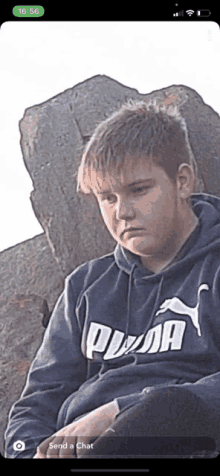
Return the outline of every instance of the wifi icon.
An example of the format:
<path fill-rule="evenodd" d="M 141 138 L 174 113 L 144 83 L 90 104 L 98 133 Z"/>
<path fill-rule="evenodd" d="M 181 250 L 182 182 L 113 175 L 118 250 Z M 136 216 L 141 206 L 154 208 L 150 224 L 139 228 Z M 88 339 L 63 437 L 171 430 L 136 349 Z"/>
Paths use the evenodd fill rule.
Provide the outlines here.
<path fill-rule="evenodd" d="M 192 16 L 194 12 L 193 10 L 187 10 L 186 13 L 190 16 Z"/>

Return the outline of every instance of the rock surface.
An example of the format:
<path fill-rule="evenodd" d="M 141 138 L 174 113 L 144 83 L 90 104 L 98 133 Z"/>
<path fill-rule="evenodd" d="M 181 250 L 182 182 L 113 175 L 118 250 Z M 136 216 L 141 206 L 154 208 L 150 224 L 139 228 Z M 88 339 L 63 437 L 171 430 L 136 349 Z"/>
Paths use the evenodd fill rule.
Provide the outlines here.
<path fill-rule="evenodd" d="M 63 277 L 49 247 L 46 237 L 42 234 L 6 250 L 0 253 L 0 276 L 1 288 L 0 311 L 0 429 L 0 452 L 4 455 L 4 431 L 6 427 L 8 413 L 13 403 L 18 400 L 25 384 L 27 372 L 34 357 L 42 341 L 44 332 L 43 319 L 45 320 L 47 309 L 52 310 L 63 288 Z"/>
<path fill-rule="evenodd" d="M 145 95 L 123 85 L 106 76 L 98 75 L 76 85 L 44 103 L 27 109 L 20 123 L 21 145 L 25 165 L 32 179 L 34 191 L 30 194 L 33 210 L 45 233 L 0 253 L 1 298 L 0 303 L 0 346 L 1 350 L 0 379 L 1 430 L 0 441 L 0 450 L 3 454 L 3 435 L 7 421 L 8 413 L 13 403 L 20 397 L 30 365 L 40 345 L 50 314 L 63 288 L 64 277 L 82 263 L 110 252 L 114 249 L 115 243 L 103 223 L 95 203 L 76 194 L 76 175 L 83 147 L 89 139 L 97 124 L 106 118 L 130 98 L 134 99 L 147 100 L 156 97 L 164 101 L 176 101 L 180 103 L 180 110 L 188 125 L 190 143 L 194 152 L 203 184 L 203 191 L 220 196 L 220 117 L 210 106 L 206 105 L 200 95 L 192 89 L 181 85 L 174 85 Z"/>

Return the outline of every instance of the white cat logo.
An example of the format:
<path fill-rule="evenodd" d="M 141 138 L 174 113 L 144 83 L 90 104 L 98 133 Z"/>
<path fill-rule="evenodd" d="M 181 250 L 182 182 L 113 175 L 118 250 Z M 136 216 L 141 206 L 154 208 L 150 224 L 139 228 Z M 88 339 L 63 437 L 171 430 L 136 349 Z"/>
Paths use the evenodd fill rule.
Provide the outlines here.
<path fill-rule="evenodd" d="M 199 313 L 198 315 L 199 302 L 200 294 L 202 290 L 209 290 L 209 286 L 206 284 L 201 284 L 198 290 L 198 300 L 197 305 L 193 308 L 189 307 L 182 302 L 179 298 L 175 297 L 165 300 L 161 305 L 159 310 L 156 314 L 156 316 L 164 312 L 169 309 L 174 312 L 182 315 L 185 314 L 189 316 L 192 320 L 193 325 L 194 325 L 197 330 L 199 336 L 201 336 L 201 331 L 199 323 Z"/>

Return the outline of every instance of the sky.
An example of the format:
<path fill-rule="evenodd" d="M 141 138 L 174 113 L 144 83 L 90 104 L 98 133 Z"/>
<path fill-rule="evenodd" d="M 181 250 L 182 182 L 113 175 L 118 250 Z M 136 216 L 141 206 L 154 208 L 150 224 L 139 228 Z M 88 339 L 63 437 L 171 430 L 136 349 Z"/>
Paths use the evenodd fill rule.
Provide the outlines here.
<path fill-rule="evenodd" d="M 89 78 L 98 74 L 104 74 L 128 87 L 134 88 L 142 94 L 146 94 L 158 89 L 174 85 L 184 85 L 196 90 L 207 104 L 220 114 L 220 96 L 219 92 L 220 76 L 220 32 L 218 24 L 214 22 L 145 22 L 43 22 L 26 20 L 19 22 L 4 22 L 0 29 L 0 126 L 1 146 L 0 169 L 0 252 L 21 242 L 40 234 L 43 230 L 34 214 L 29 197 L 33 187 L 32 181 L 24 165 L 20 145 L 20 135 L 18 125 L 24 114 L 26 108 L 39 104 Z"/>

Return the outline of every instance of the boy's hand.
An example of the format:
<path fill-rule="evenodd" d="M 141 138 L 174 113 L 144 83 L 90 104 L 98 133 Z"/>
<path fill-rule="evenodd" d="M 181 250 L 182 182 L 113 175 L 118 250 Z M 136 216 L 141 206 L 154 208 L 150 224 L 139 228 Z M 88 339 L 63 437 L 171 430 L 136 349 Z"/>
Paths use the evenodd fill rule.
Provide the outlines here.
<path fill-rule="evenodd" d="M 115 420 L 116 415 L 119 411 L 117 403 L 113 401 L 96 409 L 80 419 L 79 420 L 68 425 L 49 437 L 37 447 L 37 452 L 33 458 L 78 458 L 83 457 L 83 454 L 87 454 L 92 451 L 93 444 L 98 437 L 108 429 Z M 60 447 L 55 447 L 55 445 L 59 445 Z M 113 431 L 111 435 L 114 435 Z"/>

